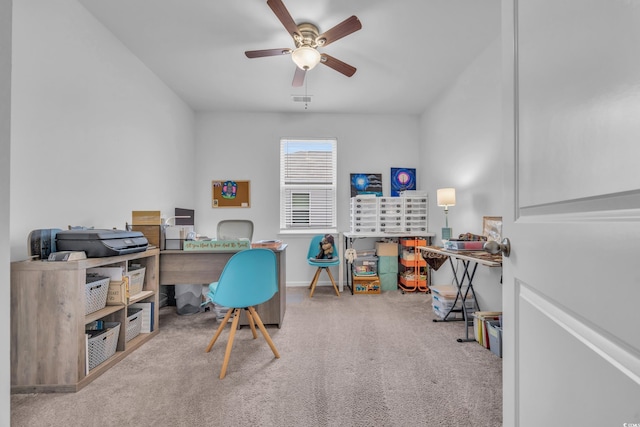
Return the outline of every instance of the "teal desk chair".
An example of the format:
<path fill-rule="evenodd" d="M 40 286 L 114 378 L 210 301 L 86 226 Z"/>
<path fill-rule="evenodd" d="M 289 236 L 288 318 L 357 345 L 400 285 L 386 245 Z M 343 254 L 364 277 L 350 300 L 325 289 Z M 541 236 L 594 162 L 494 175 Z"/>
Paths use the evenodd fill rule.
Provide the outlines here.
<path fill-rule="evenodd" d="M 334 266 L 338 266 L 340 263 L 337 250 L 334 241 L 333 248 L 333 259 L 316 259 L 320 248 L 319 244 L 323 237 L 323 235 L 317 235 L 312 238 L 309 248 L 307 258 L 308 264 L 318 268 L 309 287 L 311 291 L 309 296 L 312 297 L 322 270 L 326 271 L 334 288 L 336 295 L 340 296 L 339 290 L 333 277 L 329 267 Z"/>
<path fill-rule="evenodd" d="M 255 340 L 257 336 L 255 325 L 259 328 L 276 358 L 281 358 L 265 327 L 254 307 L 270 300 L 278 290 L 276 256 L 270 249 L 246 249 L 235 254 L 229 259 L 222 272 L 218 281 L 209 285 L 209 292 L 207 296 L 212 302 L 229 308 L 225 316 L 206 349 L 209 352 L 233 314 L 233 319 L 220 375 L 220 380 L 225 377 L 232 347 L 242 309 L 246 314 Z"/>

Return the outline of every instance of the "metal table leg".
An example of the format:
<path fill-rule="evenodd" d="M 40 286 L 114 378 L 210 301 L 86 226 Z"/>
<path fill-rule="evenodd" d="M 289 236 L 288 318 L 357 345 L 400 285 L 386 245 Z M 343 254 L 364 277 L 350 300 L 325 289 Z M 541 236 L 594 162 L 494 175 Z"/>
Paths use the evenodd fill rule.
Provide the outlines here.
<path fill-rule="evenodd" d="M 470 342 L 475 341 L 475 338 L 469 338 L 469 319 L 465 303 L 470 293 L 473 298 L 475 306 L 479 311 L 479 307 L 472 283 L 477 269 L 478 263 L 474 261 L 471 273 L 469 273 L 469 268 L 472 261 L 461 260 L 464 267 L 461 278 L 459 278 L 451 257 L 449 257 L 449 262 L 453 272 L 455 284 L 457 289 L 456 297 L 452 306 L 447 312 L 443 319 L 433 319 L 434 322 L 457 321 L 464 321 L 465 325 L 465 338 L 458 338 L 457 342 Z M 461 311 L 462 315 L 462 319 L 448 319 L 449 314 Z M 467 287 L 463 295 L 462 289 L 465 283 L 465 279 L 467 283 Z M 454 308 L 459 300 L 462 307 L 459 309 Z"/>

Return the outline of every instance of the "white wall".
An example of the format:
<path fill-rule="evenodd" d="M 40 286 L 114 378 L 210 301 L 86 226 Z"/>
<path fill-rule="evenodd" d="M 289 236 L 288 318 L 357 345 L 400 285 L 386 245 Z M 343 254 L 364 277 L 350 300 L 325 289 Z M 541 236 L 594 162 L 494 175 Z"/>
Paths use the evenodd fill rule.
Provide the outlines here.
<path fill-rule="evenodd" d="M 501 216 L 503 189 L 500 152 L 501 127 L 500 44 L 497 39 L 463 71 L 452 86 L 446 90 L 421 118 L 421 136 L 422 142 L 421 163 L 428 168 L 428 173 L 419 178 L 424 188 L 434 195 L 431 199 L 431 214 L 430 229 L 437 233 L 436 243 L 440 243 L 441 229 L 445 224 L 443 208 L 437 207 L 435 195 L 438 188 L 451 187 L 456 188 L 456 206 L 449 208 L 449 225 L 453 230 L 453 236 L 468 232 L 482 234 L 482 216 Z M 482 310 L 501 310 L 501 300 L 500 269 L 483 268 L 478 269 L 473 283 Z M 433 284 L 452 284 L 453 278 L 450 266 L 446 264 L 433 274 Z"/>
<path fill-rule="evenodd" d="M 291 114 L 201 113 L 195 118 L 190 109 L 81 6 L 73 0 L 21 0 L 13 5 L 13 64 L 11 142 L 9 150 L 9 117 L 6 90 L 10 80 L 11 1 L 0 0 L 0 130 L 1 187 L 2 205 L 0 220 L 9 229 L 10 241 L 4 236 L 0 251 L 0 280 L 8 289 L 9 275 L 8 261 L 27 257 L 26 238 L 31 229 L 87 225 L 121 228 L 130 219 L 132 210 L 160 210 L 169 217 L 175 207 L 196 208 L 196 227 L 202 234 L 214 234 L 217 221 L 228 218 L 249 218 L 255 222 L 255 239 L 282 238 L 288 245 L 288 285 L 307 285 L 313 273 L 305 261 L 309 236 L 278 235 L 278 167 L 280 137 L 336 137 L 338 141 L 338 229 L 349 230 L 349 173 L 383 173 L 384 193 L 389 194 L 390 167 L 416 167 L 419 188 L 431 193 L 430 228 L 437 232 L 445 221 L 440 208 L 435 207 L 435 189 L 452 184 L 458 191 L 458 205 L 451 209 L 451 223 L 456 233 L 464 231 L 480 232 L 482 215 L 501 215 L 491 207 L 500 205 L 501 190 L 500 171 L 494 170 L 499 141 L 499 48 L 492 46 L 476 61 L 422 118 L 411 116 L 328 115 L 308 113 Z M 251 209 L 211 209 L 211 180 L 228 178 L 251 180 Z M 9 369 L 1 369 L 0 425 L 9 425 Z M 0 323 L 0 342 L 9 343 L 9 302 L 7 298 Z M 489 295 L 497 279 L 486 274 L 478 283 L 483 295 Z M 8 345 L 4 345 L 6 360 L 0 360 L 8 368 Z M 447 280 L 444 270 L 436 274 L 437 279 Z"/>
<path fill-rule="evenodd" d="M 313 275 L 313 270 L 306 262 L 309 235 L 279 235 L 279 142 L 281 137 L 336 137 L 338 142 L 338 230 L 349 232 L 350 173 L 382 173 L 385 195 L 390 195 L 390 167 L 415 167 L 418 178 L 426 172 L 417 155 L 420 141 L 418 116 L 390 115 L 371 115 L 317 114 L 307 112 L 296 114 L 210 113 L 197 115 L 197 149 L 194 163 L 196 198 L 196 228 L 200 234 L 215 235 L 216 225 L 219 220 L 231 218 L 251 219 L 254 223 L 254 240 L 279 238 L 289 244 L 287 251 L 287 282 L 289 286 L 308 285 Z M 251 208 L 211 208 L 211 181 L 221 179 L 251 180 Z"/>
<path fill-rule="evenodd" d="M 6 297 L 10 275 L 9 262 L 10 258 L 9 243 L 9 226 L 10 212 L 9 208 L 10 182 L 10 142 L 11 56 L 12 7 L 11 0 L 0 0 L 0 202 L 0 227 L 0 283 L 5 297 L 0 299 L 0 343 L 6 343 L 0 346 L 3 350 L 0 353 L 0 426 L 10 426 L 10 349 L 9 345 L 10 339 L 10 299 Z"/>
<path fill-rule="evenodd" d="M 194 157 L 194 113 L 90 14 L 74 0 L 23 0 L 14 4 L 13 39 L 13 73 L 11 165 L 11 260 L 24 259 L 27 255 L 26 241 L 30 230 L 44 228 L 66 228 L 69 224 L 122 229 L 131 218 L 131 210 L 161 210 L 172 214 L 174 206 L 189 205 L 193 202 L 192 161 Z"/>

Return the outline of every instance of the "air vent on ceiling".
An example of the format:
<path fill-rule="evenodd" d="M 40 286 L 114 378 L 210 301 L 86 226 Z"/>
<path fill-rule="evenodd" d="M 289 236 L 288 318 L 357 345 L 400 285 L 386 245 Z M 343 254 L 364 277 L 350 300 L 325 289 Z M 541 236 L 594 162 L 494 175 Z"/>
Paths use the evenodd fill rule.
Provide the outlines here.
<path fill-rule="evenodd" d="M 311 96 L 299 96 L 293 95 L 292 98 L 293 102 L 302 102 L 307 103 L 311 102 Z"/>

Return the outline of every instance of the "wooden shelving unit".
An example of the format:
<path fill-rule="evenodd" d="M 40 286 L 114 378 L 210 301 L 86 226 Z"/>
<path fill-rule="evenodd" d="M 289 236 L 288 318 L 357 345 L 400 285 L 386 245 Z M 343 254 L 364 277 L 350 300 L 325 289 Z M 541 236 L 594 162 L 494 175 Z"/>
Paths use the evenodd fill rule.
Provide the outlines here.
<path fill-rule="evenodd" d="M 151 249 L 146 251 L 127 255 L 62 262 L 34 261 L 21 261 L 11 263 L 11 393 L 56 392 L 76 392 L 88 384 L 155 335 L 158 331 L 158 317 L 159 249 Z M 151 333 L 142 333 L 126 343 L 125 336 L 127 305 L 108 306 L 85 316 L 85 292 L 86 270 L 94 267 L 121 266 L 128 270 L 132 261 L 146 268 L 142 292 L 132 297 L 128 304 L 139 302 L 153 302 L 155 307 L 153 319 L 154 329 Z M 85 325 L 96 320 L 121 323 L 116 353 L 105 361 L 86 373 L 86 348 Z"/>

